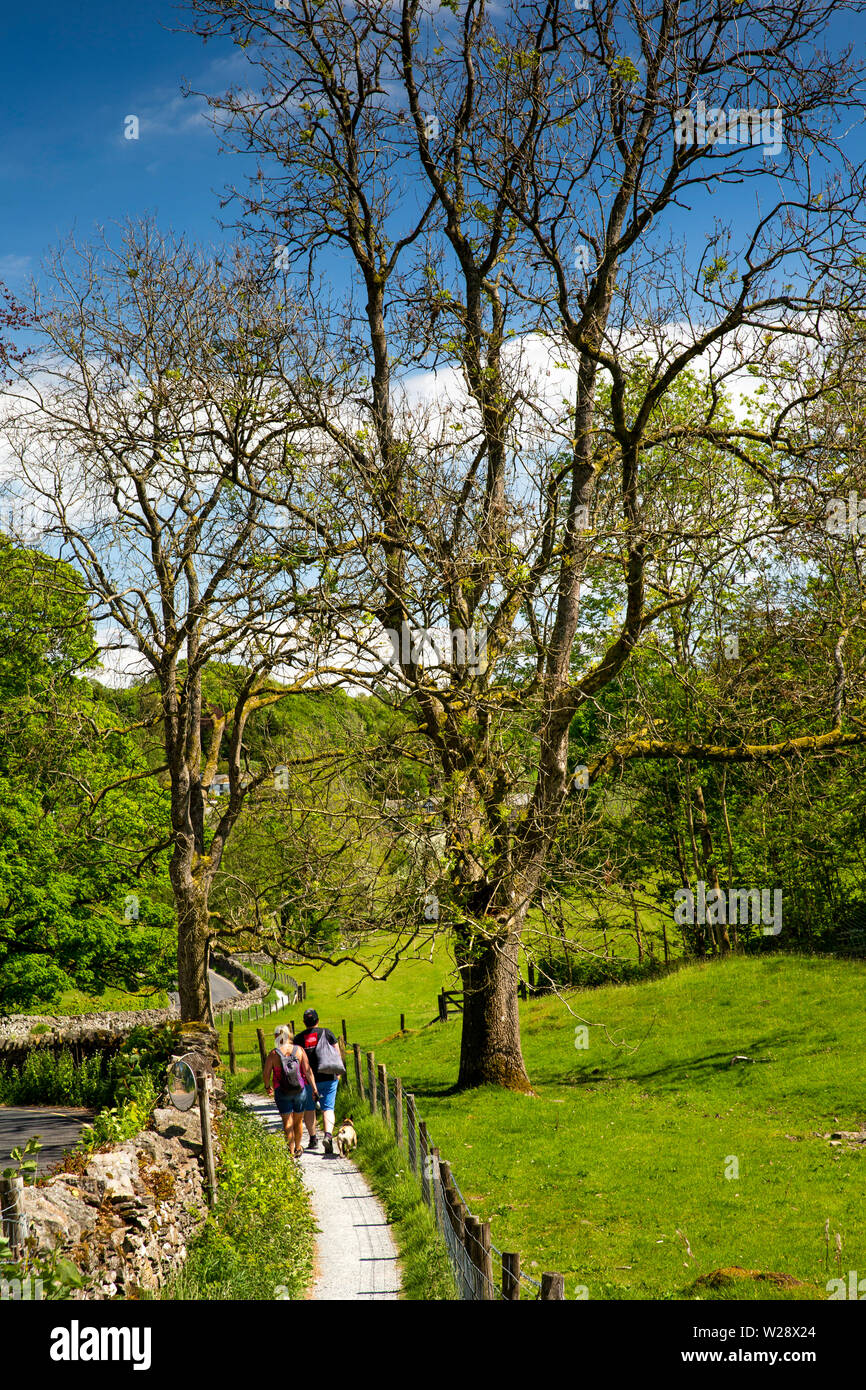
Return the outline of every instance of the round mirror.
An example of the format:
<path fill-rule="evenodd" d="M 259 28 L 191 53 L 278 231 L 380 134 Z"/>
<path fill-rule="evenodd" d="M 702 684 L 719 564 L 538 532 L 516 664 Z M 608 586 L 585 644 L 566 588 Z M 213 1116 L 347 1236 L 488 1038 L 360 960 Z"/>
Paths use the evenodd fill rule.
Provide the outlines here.
<path fill-rule="evenodd" d="M 196 1079 L 192 1069 L 186 1061 L 181 1059 L 174 1062 L 169 1069 L 168 1080 L 168 1088 L 171 1101 L 175 1108 L 182 1111 L 187 1111 L 195 1104 L 197 1093 Z"/>

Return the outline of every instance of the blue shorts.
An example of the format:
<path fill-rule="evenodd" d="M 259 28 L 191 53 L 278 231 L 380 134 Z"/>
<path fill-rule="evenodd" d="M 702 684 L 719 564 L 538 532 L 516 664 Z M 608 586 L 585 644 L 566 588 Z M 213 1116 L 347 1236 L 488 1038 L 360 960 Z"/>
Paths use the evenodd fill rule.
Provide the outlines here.
<path fill-rule="evenodd" d="M 297 1094 L 287 1094 L 275 1088 L 274 1095 L 274 1102 L 280 1114 L 302 1113 L 308 1108 L 306 1101 L 308 1088 Z"/>
<path fill-rule="evenodd" d="M 339 1077 L 321 1076 L 316 1081 L 319 1093 L 319 1104 L 323 1111 L 334 1110 Z M 308 1102 L 307 1109 L 310 1110 L 314 1108 L 315 1102 L 312 1091 L 312 1087 L 307 1087 Z"/>

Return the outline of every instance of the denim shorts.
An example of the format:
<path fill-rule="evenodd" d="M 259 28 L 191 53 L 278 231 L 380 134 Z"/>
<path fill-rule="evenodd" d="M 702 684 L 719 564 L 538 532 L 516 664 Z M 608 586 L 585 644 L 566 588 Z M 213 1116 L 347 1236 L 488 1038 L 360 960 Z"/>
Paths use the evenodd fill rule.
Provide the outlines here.
<path fill-rule="evenodd" d="M 297 1094 L 287 1094 L 275 1088 L 274 1095 L 274 1102 L 280 1114 L 303 1113 L 308 1107 L 306 1101 L 308 1087 L 304 1090 Z"/>
<path fill-rule="evenodd" d="M 319 1092 L 319 1103 L 323 1111 L 335 1109 L 335 1102 L 339 1077 L 322 1076 L 317 1079 L 317 1085 Z M 308 1108 L 313 1108 L 311 1104 Z"/>

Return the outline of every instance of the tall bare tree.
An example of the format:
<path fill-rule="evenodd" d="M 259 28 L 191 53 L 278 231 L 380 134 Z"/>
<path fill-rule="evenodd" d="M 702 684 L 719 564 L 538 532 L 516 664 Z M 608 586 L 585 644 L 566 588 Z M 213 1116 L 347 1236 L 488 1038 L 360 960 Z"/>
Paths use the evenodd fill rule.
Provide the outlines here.
<path fill-rule="evenodd" d="M 208 99 L 227 143 L 254 156 L 249 184 L 237 190 L 243 224 L 263 239 L 263 259 L 304 309 L 304 337 L 295 343 L 305 389 L 292 397 L 297 430 L 314 432 L 341 481 L 341 521 L 357 542 L 341 580 L 385 630 L 420 630 L 440 622 L 465 637 L 442 666 L 402 643 L 395 669 L 439 773 L 446 852 L 438 894 L 466 987 L 459 1083 L 529 1088 L 520 1046 L 516 985 L 524 923 L 545 875 L 581 750 L 570 746 L 576 717 L 620 677 L 659 619 L 694 598 L 667 565 L 669 471 L 704 442 L 763 482 L 768 502 L 744 522 L 743 510 L 674 520 L 718 554 L 721 538 L 741 549 L 780 518 L 773 509 L 810 448 L 793 423 L 790 398 L 759 423 L 725 416 L 722 388 L 735 373 L 769 371 L 779 343 L 816 368 L 799 397 L 821 391 L 821 348 L 862 298 L 862 174 L 844 134 L 862 113 L 862 64 L 833 40 L 862 0 L 723 0 L 709 7 L 668 0 L 591 0 L 583 9 L 559 0 L 492 8 L 482 0 L 454 0 L 433 13 L 418 0 L 264 4 L 190 0 L 198 32 L 231 34 L 253 63 L 244 88 Z M 762 759 L 781 752 L 775 745 L 737 743 L 717 749 L 670 736 L 642 720 L 589 770 L 595 778 L 630 757 Z M 685 418 L 665 408 L 679 376 L 699 369 L 706 388 Z M 426 415 L 411 408 L 414 371 L 437 371 Z M 863 739 L 829 717 L 823 747 Z"/>
<path fill-rule="evenodd" d="M 119 241 L 81 247 L 71 243 L 52 259 L 47 297 L 37 294 L 33 309 L 40 345 L 10 397 L 5 429 L 15 455 L 16 484 L 26 483 L 45 521 L 45 541 L 78 566 L 105 646 L 152 680 L 160 698 L 149 723 L 161 739 L 164 756 L 148 774 L 167 776 L 170 792 L 170 874 L 178 921 L 178 979 L 183 1020 L 209 1021 L 208 950 L 214 930 L 208 905 L 227 844 L 250 793 L 273 777 L 273 768 L 250 765 L 244 734 L 254 713 L 314 679 L 314 657 L 298 673 L 305 608 L 320 586 L 320 532 L 303 511 L 311 485 L 303 458 L 290 442 L 283 394 L 274 388 L 291 338 L 285 308 L 256 279 L 242 255 L 207 256 L 147 224 L 126 226 Z M 237 670 L 232 706 L 224 710 L 203 707 L 203 675 L 217 661 Z M 208 794 L 221 759 L 227 764 L 229 790 L 207 815 Z M 289 503 L 278 510 L 260 488 L 277 471 Z"/>

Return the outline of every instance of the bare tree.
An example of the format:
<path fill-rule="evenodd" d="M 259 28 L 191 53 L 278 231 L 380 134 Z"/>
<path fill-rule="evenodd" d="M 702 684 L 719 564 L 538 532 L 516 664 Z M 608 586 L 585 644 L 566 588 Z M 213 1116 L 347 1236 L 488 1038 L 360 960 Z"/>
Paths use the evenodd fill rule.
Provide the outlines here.
<path fill-rule="evenodd" d="M 675 519 L 711 557 L 746 546 L 780 519 L 772 509 L 811 446 L 798 432 L 790 398 L 759 423 L 725 413 L 725 384 L 739 372 L 769 372 L 778 343 L 816 367 L 798 399 L 822 392 L 822 347 L 861 300 L 862 172 L 848 157 L 844 128 L 862 116 L 861 64 L 821 45 L 862 2 L 727 0 L 709 9 L 663 0 L 591 0 L 586 10 L 555 0 L 494 10 L 480 0 L 449 4 L 433 14 L 418 0 L 359 0 L 350 10 L 298 0 L 271 5 L 190 0 L 199 33 L 231 33 L 252 61 L 251 82 L 209 102 L 227 143 L 257 159 L 247 187 L 236 190 L 245 226 L 263 238 L 264 263 L 286 280 L 305 313 L 293 407 L 297 430 L 315 431 L 340 478 L 342 520 L 357 544 L 341 578 L 385 630 L 415 632 L 440 622 L 464 641 L 438 666 L 410 642 L 401 644 L 394 674 L 411 701 L 438 774 L 446 849 L 438 892 L 466 989 L 459 1083 L 529 1088 L 520 1042 L 515 983 L 527 914 L 542 885 L 573 780 L 575 722 L 622 674 L 663 616 L 694 601 L 694 589 L 667 566 L 665 498 L 699 440 L 762 483 L 769 503 L 743 525 L 743 510 Z M 631 757 L 759 759 L 798 750 L 798 742 L 710 747 L 647 727 L 644 719 L 589 769 L 593 779 Z M 706 387 L 684 415 L 667 408 L 678 378 L 695 369 Z M 426 415 L 412 408 L 412 371 L 438 372 Z M 831 722 L 819 746 L 845 746 L 864 737 Z M 738 218 L 728 225 L 717 194 L 738 190 Z"/>
<path fill-rule="evenodd" d="M 303 616 L 320 583 L 321 535 L 303 510 L 313 484 L 303 457 L 290 442 L 283 395 L 276 386 L 290 336 L 286 307 L 258 284 L 243 256 L 207 256 L 146 224 L 126 227 L 116 245 L 105 239 L 98 249 L 70 244 L 52 260 L 50 297 L 33 304 L 41 345 L 12 395 L 6 430 L 15 455 L 17 476 L 40 502 L 47 539 L 82 572 L 105 651 L 119 653 L 154 684 L 160 699 L 148 722 L 161 736 L 164 755 L 147 774 L 167 776 L 170 792 L 170 876 L 178 918 L 178 979 L 183 1020 L 209 1021 L 208 950 L 214 931 L 209 904 L 228 841 L 250 794 L 273 777 L 273 768 L 250 764 L 244 733 L 256 712 L 316 679 L 315 649 Z M 203 707 L 203 675 L 217 661 L 236 671 L 232 707 L 215 710 Z M 228 793 L 206 817 L 206 803 L 220 759 L 228 765 Z M 281 510 L 260 494 L 262 483 L 277 470 L 290 502 Z"/>

